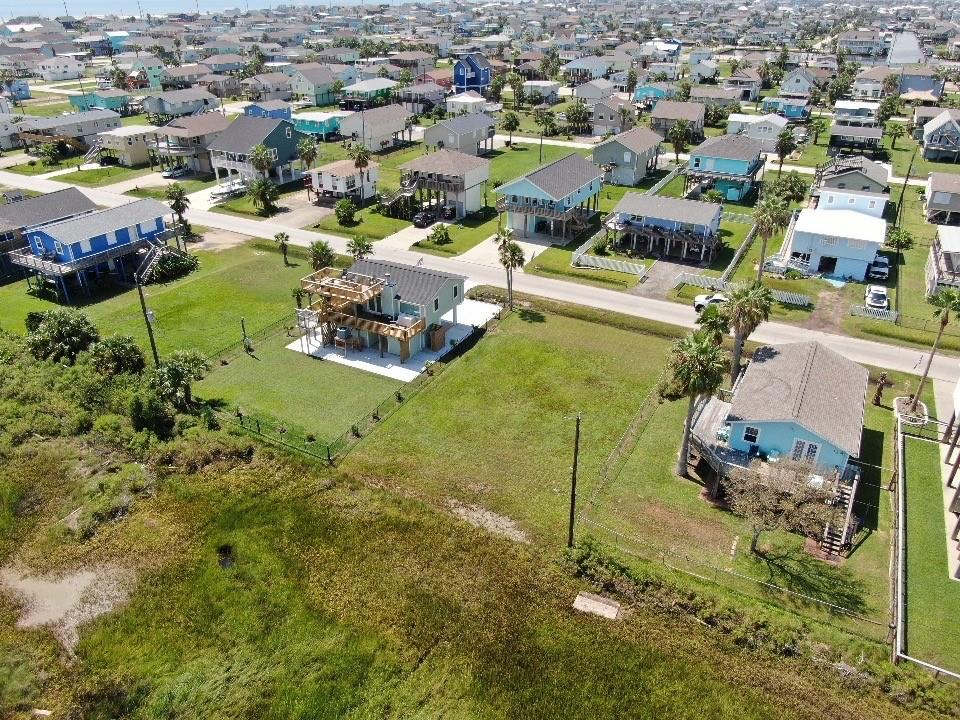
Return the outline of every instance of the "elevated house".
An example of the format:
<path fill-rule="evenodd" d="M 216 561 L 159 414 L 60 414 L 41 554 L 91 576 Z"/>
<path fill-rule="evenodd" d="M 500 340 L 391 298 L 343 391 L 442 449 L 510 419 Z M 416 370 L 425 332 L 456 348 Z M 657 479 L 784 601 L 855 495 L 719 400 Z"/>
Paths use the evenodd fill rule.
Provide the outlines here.
<path fill-rule="evenodd" d="M 955 225 L 939 225 L 930 249 L 925 267 L 926 293 L 928 297 L 945 288 L 960 289 L 960 228 Z M 960 202 L 957 209 L 960 211 Z"/>
<path fill-rule="evenodd" d="M 879 32 L 875 30 L 852 30 L 841 32 L 837 37 L 837 49 L 855 58 L 866 59 L 876 58 L 884 54 L 887 48 Z"/>
<path fill-rule="evenodd" d="M 612 96 L 608 99 L 599 101 L 593 106 L 591 116 L 591 124 L 595 135 L 616 134 L 631 129 L 636 122 L 636 111 L 632 103 L 617 96 Z"/>
<path fill-rule="evenodd" d="M 490 172 L 490 160 L 449 149 L 442 149 L 419 157 L 402 165 L 401 187 L 390 200 L 391 205 L 401 197 L 418 197 L 421 206 L 432 205 L 453 210 L 456 219 L 481 211 L 485 203 L 484 199 Z"/>
<path fill-rule="evenodd" d="M 217 98 L 205 90 L 197 88 L 189 88 L 182 90 L 174 90 L 147 95 L 142 98 L 141 103 L 144 111 L 156 121 L 161 122 L 176 117 L 201 113 L 210 110 L 214 110 L 220 108 L 220 103 Z"/>
<path fill-rule="evenodd" d="M 873 127 L 879 125 L 878 115 L 880 104 L 876 102 L 866 101 L 839 100 L 834 104 L 834 123 L 846 126 L 864 126 Z"/>
<path fill-rule="evenodd" d="M 142 199 L 117 207 L 89 212 L 24 229 L 27 247 L 8 253 L 10 262 L 32 274 L 38 282 L 52 286 L 64 302 L 71 303 L 71 293 L 78 289 L 90 295 L 91 286 L 104 276 L 116 275 L 122 280 L 130 281 L 134 274 L 142 276 L 152 269 L 151 262 L 168 249 L 165 244 L 170 235 L 165 220 L 171 213 L 169 207 L 152 199 Z"/>
<path fill-rule="evenodd" d="M 614 64 L 612 60 L 601 56 L 588 55 L 573 60 L 563 65 L 562 71 L 570 83 L 577 85 L 594 80 L 605 78 L 610 74 Z"/>
<path fill-rule="evenodd" d="M 738 88 L 730 87 L 720 87 L 708 85 L 691 87 L 689 101 L 711 106 L 728 108 L 740 107 L 741 95 Z"/>
<path fill-rule="evenodd" d="M 594 147 L 592 154 L 593 162 L 604 170 L 605 175 L 604 180 L 617 185 L 635 185 L 656 169 L 663 139 L 658 133 L 643 127 L 637 127 L 619 134 Z"/>
<path fill-rule="evenodd" d="M 527 98 L 535 97 L 538 95 L 542 102 L 553 104 L 559 101 L 560 82 L 548 80 L 528 80 L 523 83 L 523 88 Z"/>
<path fill-rule="evenodd" d="M 474 91 L 469 91 L 447 97 L 445 103 L 445 108 L 448 115 L 453 115 L 482 113 L 487 105 L 486 99 Z"/>
<path fill-rule="evenodd" d="M 404 132 L 411 130 L 411 113 L 401 105 L 392 104 L 354 113 L 342 117 L 340 121 L 340 132 L 342 136 L 361 143 L 373 151 L 383 150 L 402 141 Z"/>
<path fill-rule="evenodd" d="M 714 82 L 719 78 L 720 66 L 716 60 L 710 58 L 695 61 L 691 59 L 689 63 L 689 74 L 690 82 L 695 84 L 705 82 Z"/>
<path fill-rule="evenodd" d="M 577 154 L 572 154 L 541 166 L 533 171 L 500 186 L 496 191 L 500 196 L 497 203 L 498 212 L 507 212 L 507 225 L 525 237 L 532 233 L 543 233 L 564 238 L 586 228 L 591 217 L 597 212 L 599 195 L 602 184 L 603 170 L 593 163 Z"/>
<path fill-rule="evenodd" d="M 125 90 L 111 88 L 94 90 L 81 94 L 68 96 L 69 104 L 78 111 L 97 110 L 109 110 L 125 116 L 130 113 L 131 95 Z"/>
<path fill-rule="evenodd" d="M 759 74 L 755 68 L 740 68 L 725 79 L 724 86 L 728 89 L 736 90 L 741 101 L 753 102 L 759 98 L 762 85 L 762 81 Z"/>
<path fill-rule="evenodd" d="M 322 197 L 332 197 L 336 198 L 355 197 L 359 206 L 376 195 L 380 164 L 371 161 L 363 170 L 356 167 L 353 160 L 345 159 L 336 161 L 308 170 L 305 177 L 305 186 L 309 195 L 314 194 L 318 199 Z"/>
<path fill-rule="evenodd" d="M 858 100 L 880 100 L 888 93 L 884 86 L 888 76 L 899 74 L 896 70 L 883 66 L 875 66 L 863 70 L 855 77 L 851 92 L 853 99 Z"/>
<path fill-rule="evenodd" d="M 461 57 L 455 62 L 453 70 L 453 89 L 458 93 L 473 91 L 485 96 L 492 81 L 493 68 L 490 62 L 485 55 L 478 53 L 471 53 Z M 439 80 L 428 73 L 425 77 L 441 84 Z"/>
<path fill-rule="evenodd" d="M 333 87 L 338 79 L 331 67 L 318 64 L 309 64 L 300 67 L 294 66 L 290 78 L 291 92 L 295 98 L 308 101 L 314 105 L 321 106 L 335 102 L 337 98 L 333 92 Z M 346 85 L 355 82 L 356 76 L 354 75 Z"/>
<path fill-rule="evenodd" d="M 191 87 L 201 78 L 207 75 L 211 74 L 211 69 L 206 64 L 190 64 L 165 68 L 161 77 L 161 86 L 164 90 L 185 89 Z"/>
<path fill-rule="evenodd" d="M 852 188 L 840 188 L 820 187 L 813 192 L 814 207 L 823 210 L 849 210 L 877 218 L 883 218 L 889 197 L 886 193 Z"/>
<path fill-rule="evenodd" d="M 929 160 L 940 161 L 947 160 L 955 162 L 960 158 L 960 110 L 945 109 L 930 120 L 924 123 L 921 130 L 921 141 L 923 148 L 923 157 Z"/>
<path fill-rule="evenodd" d="M 340 109 L 358 111 L 376 107 L 390 101 L 397 86 L 397 82 L 388 78 L 374 78 L 359 81 L 345 87 L 340 96 Z"/>
<path fill-rule="evenodd" d="M 246 62 L 244 58 L 238 54 L 234 53 L 225 53 L 208 56 L 201 62 L 208 67 L 212 73 L 219 74 L 234 73 L 242 70 Z"/>
<path fill-rule="evenodd" d="M 60 81 L 76 79 L 82 77 L 86 67 L 84 63 L 72 57 L 66 56 L 53 56 L 55 57 L 45 58 L 39 61 L 36 66 L 36 71 L 44 81 Z"/>
<path fill-rule="evenodd" d="M 769 96 L 763 99 L 761 107 L 764 113 L 774 113 L 783 117 L 792 122 L 799 122 L 806 121 L 810 116 L 810 107 L 807 98 L 799 97 Z"/>
<path fill-rule="evenodd" d="M 297 143 L 306 136 L 296 130 L 291 121 L 241 116 L 228 125 L 209 145 L 211 164 L 219 185 L 222 171 L 228 181 L 234 175 L 250 180 L 260 177 L 260 172 L 254 168 L 250 161 L 250 153 L 255 146 L 262 145 L 268 149 L 273 161 L 267 176 L 275 179 L 276 183 L 281 184 L 294 180 L 300 176 Z"/>
<path fill-rule="evenodd" d="M 7 150 L 21 147 L 21 140 L 19 135 L 19 131 L 16 124 L 22 116 L 5 113 L 0 113 L 0 149 Z"/>
<path fill-rule="evenodd" d="M 231 121 L 220 113 L 209 112 L 197 115 L 175 118 L 163 126 L 155 129 L 152 141 L 148 140 L 148 148 L 153 153 L 154 159 L 160 167 L 184 166 L 199 174 L 213 173 L 209 149 L 212 142 L 229 126 Z"/>
<path fill-rule="evenodd" d="M 310 307 L 300 313 L 308 326 L 338 328 L 330 340 L 345 353 L 370 348 L 385 354 L 397 356 L 402 364 L 422 350 L 445 348 L 445 335 L 451 324 L 443 318 L 451 313 L 455 325 L 458 305 L 463 302 L 465 277 L 420 267 L 374 259 L 357 260 L 346 271 L 324 268 L 303 279 L 300 286 L 315 300 Z"/>
<path fill-rule="evenodd" d="M 342 119 L 354 113 L 347 111 L 301 111 L 292 114 L 291 119 L 296 129 L 303 133 L 320 137 L 325 140 L 332 136 L 340 134 Z"/>
<path fill-rule="evenodd" d="M 443 87 L 433 82 L 425 82 L 401 88 L 397 93 L 397 101 L 410 112 L 414 114 L 428 113 L 437 106 L 443 104 L 446 92 Z"/>
<path fill-rule="evenodd" d="M 126 125 L 99 133 L 93 147 L 100 157 L 114 157 L 119 165 L 129 167 L 144 165 L 150 162 L 151 156 L 150 142 L 154 139 L 157 128 L 151 125 Z"/>
<path fill-rule="evenodd" d="M 616 246 L 651 256 L 678 258 L 683 261 L 711 262 L 722 243 L 719 231 L 722 209 L 720 204 L 679 198 L 627 192 L 605 220 L 605 227 L 612 235 Z"/>
<path fill-rule="evenodd" d="M 291 81 L 288 76 L 280 72 L 264 73 L 247 78 L 241 81 L 241 86 L 247 99 L 256 102 L 276 100 L 289 101 L 292 96 Z"/>
<path fill-rule="evenodd" d="M 775 153 L 778 135 L 787 128 L 788 122 L 786 118 L 775 114 L 762 115 L 738 114 L 731 114 L 727 121 L 727 134 L 739 134 L 760 141 L 762 152 Z"/>
<path fill-rule="evenodd" d="M 449 118 L 426 128 L 423 134 L 424 145 L 431 149 L 448 149 L 471 155 L 482 155 L 493 149 L 493 141 L 496 131 L 496 123 L 489 115 L 478 113 Z"/>
<path fill-rule="evenodd" d="M 427 52 L 420 50 L 414 50 L 410 51 L 401 51 L 391 54 L 390 59 L 391 63 L 403 69 L 409 70 L 414 80 L 422 78 L 435 64 L 435 59 L 433 55 Z"/>
<path fill-rule="evenodd" d="M 650 129 L 666 138 L 673 126 L 680 121 L 686 122 L 689 130 L 689 139 L 693 141 L 699 141 L 704 136 L 705 112 L 705 106 L 699 103 L 691 102 L 681 102 L 662 100 L 656 104 L 650 114 Z"/>
<path fill-rule="evenodd" d="M 884 193 L 889 192 L 888 172 L 886 168 L 875 162 L 860 156 L 838 156 L 817 167 L 814 178 L 812 191 L 816 192 L 819 188 L 832 188 L 841 189 L 848 188 L 877 193 Z"/>
<path fill-rule="evenodd" d="M 603 78 L 582 82 L 574 88 L 573 93 L 574 97 L 584 102 L 587 106 L 591 108 L 597 103 L 608 99 L 613 96 L 615 89 L 613 83 L 608 80 Z"/>
<path fill-rule="evenodd" d="M 745 200 L 755 189 L 758 175 L 764 166 L 765 160 L 760 142 L 739 134 L 737 135 L 725 135 L 709 138 L 691 151 L 685 180 L 684 195 L 691 185 L 699 184 L 702 192 L 711 189 L 719 190 L 727 200 L 738 202 Z"/>
<path fill-rule="evenodd" d="M 925 215 L 928 222 L 951 225 L 960 222 L 960 175 L 952 173 L 940 172 L 932 172 L 928 177 L 924 194 Z"/>
<path fill-rule="evenodd" d="M 291 120 L 292 114 L 292 106 L 287 102 L 283 100 L 263 100 L 251 102 L 244 107 L 244 115 L 254 117 Z"/>
<path fill-rule="evenodd" d="M 808 98 L 811 93 L 819 84 L 818 78 L 808 69 L 804 67 L 798 67 L 791 70 L 784 75 L 780 84 L 780 94 L 785 97 L 804 98 Z"/>
<path fill-rule="evenodd" d="M 108 110 L 90 110 L 48 117 L 26 117 L 16 124 L 22 143 L 30 145 L 38 145 L 47 142 L 62 142 L 76 151 L 86 151 L 99 133 L 120 127 L 121 119 L 119 114 Z"/>
<path fill-rule="evenodd" d="M 201 77 L 194 83 L 194 87 L 205 90 L 214 96 L 221 99 L 225 98 L 229 98 L 240 95 L 241 91 L 240 81 L 236 76 L 223 74 L 212 73 Z"/>
<path fill-rule="evenodd" d="M 886 238 L 886 224 L 883 219 L 845 208 L 833 210 L 818 206 L 817 208 L 805 208 L 796 214 L 787 230 L 780 254 L 767 262 L 772 270 L 794 269 L 807 274 L 821 274 L 832 277 L 861 281 L 865 281 L 869 267 L 875 260 Z"/>
<path fill-rule="evenodd" d="M 842 124 L 835 122 L 830 131 L 830 146 L 848 150 L 865 151 L 876 151 L 880 148 L 883 134 L 883 128 L 879 126 L 851 124 Z"/>

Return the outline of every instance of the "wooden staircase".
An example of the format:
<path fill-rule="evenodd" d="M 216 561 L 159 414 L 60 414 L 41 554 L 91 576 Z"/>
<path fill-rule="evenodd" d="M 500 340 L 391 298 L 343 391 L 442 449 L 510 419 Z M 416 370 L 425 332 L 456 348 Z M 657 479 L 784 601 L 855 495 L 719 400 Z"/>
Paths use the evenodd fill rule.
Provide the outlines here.
<path fill-rule="evenodd" d="M 845 509 L 843 525 L 831 522 L 827 524 L 820 545 L 825 554 L 832 557 L 840 557 L 846 550 L 849 544 L 848 531 L 852 514 L 853 496 L 856 489 L 856 483 L 851 485 L 841 482 L 837 486 L 838 495 L 836 505 Z"/>

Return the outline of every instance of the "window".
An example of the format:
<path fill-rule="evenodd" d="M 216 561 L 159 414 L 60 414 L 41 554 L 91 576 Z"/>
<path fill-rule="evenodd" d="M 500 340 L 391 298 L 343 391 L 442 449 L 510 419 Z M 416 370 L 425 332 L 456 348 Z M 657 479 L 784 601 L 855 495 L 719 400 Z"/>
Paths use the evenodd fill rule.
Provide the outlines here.
<path fill-rule="evenodd" d="M 876 207 L 876 201 L 874 200 L 870 200 L 868 205 L 869 209 L 875 209 Z"/>
<path fill-rule="evenodd" d="M 291 127 L 287 127 L 285 131 L 286 138 L 292 138 L 292 129 Z"/>
<path fill-rule="evenodd" d="M 623 155 L 623 160 L 626 164 L 627 163 L 631 162 L 632 158 L 632 156 L 631 152 L 624 152 Z"/>
<path fill-rule="evenodd" d="M 850 249 L 863 250 L 866 246 L 866 241 L 861 239 L 848 239 L 847 244 Z"/>
<path fill-rule="evenodd" d="M 755 444 L 758 439 L 760 431 L 759 428 L 754 427 L 750 426 L 745 426 L 743 434 L 743 440 L 750 444 Z"/>
<path fill-rule="evenodd" d="M 828 195 L 827 198 L 827 204 L 833 204 L 834 200 L 834 196 L 832 195 Z"/>
<path fill-rule="evenodd" d="M 459 287 L 455 285 L 454 284 L 453 291 L 453 296 L 454 298 L 458 297 L 459 293 Z"/>
<path fill-rule="evenodd" d="M 850 197 L 849 199 L 848 197 L 848 204 L 852 205 L 853 204 L 855 203 L 855 199 L 854 197 Z"/>
<path fill-rule="evenodd" d="M 838 244 L 838 239 L 835 237 L 829 236 L 825 236 L 821 238 L 821 244 L 827 246 L 834 246 Z"/>
<path fill-rule="evenodd" d="M 433 304 L 435 312 L 439 310 L 439 297 L 435 298 Z"/>

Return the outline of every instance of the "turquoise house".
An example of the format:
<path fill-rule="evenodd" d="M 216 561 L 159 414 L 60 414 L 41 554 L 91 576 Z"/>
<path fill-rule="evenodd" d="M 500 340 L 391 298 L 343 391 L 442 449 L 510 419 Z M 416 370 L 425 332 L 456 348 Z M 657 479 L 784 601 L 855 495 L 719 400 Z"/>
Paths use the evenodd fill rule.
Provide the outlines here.
<path fill-rule="evenodd" d="M 69 102 L 76 111 L 85 111 L 97 109 L 111 110 L 121 114 L 125 114 L 131 100 L 130 94 L 126 91 L 114 88 L 96 90 L 79 95 L 69 95 Z"/>
<path fill-rule="evenodd" d="M 573 236 L 587 227 L 591 216 L 598 210 L 598 200 L 602 184 L 603 170 L 579 154 L 571 154 L 545 165 L 496 189 L 500 197 L 496 205 L 499 212 L 508 214 L 507 226 L 524 236 L 539 233 L 562 237 Z"/>
<path fill-rule="evenodd" d="M 676 87 L 668 83 L 647 83 L 636 88 L 634 92 L 634 102 L 644 102 L 651 105 L 656 103 L 659 99 L 669 99 L 674 97 L 676 93 Z"/>
<path fill-rule="evenodd" d="M 292 116 L 292 121 L 296 130 L 306 134 L 324 137 L 331 135 L 339 134 L 341 122 L 343 118 L 353 114 L 352 112 L 346 111 L 325 112 L 319 111 L 296 112 Z"/>
<path fill-rule="evenodd" d="M 802 121 L 808 118 L 810 114 L 810 109 L 809 104 L 806 98 L 775 97 L 771 96 L 763 99 L 762 108 L 764 113 L 774 113 L 782 116 L 790 120 Z"/>
<path fill-rule="evenodd" d="M 766 158 L 761 152 L 762 147 L 760 142 L 741 134 L 710 137 L 691 151 L 687 172 L 684 176 L 685 180 L 684 194 L 692 186 L 699 184 L 701 192 L 713 189 L 719 190 L 727 201 L 740 202 L 746 199 L 757 185 L 757 176 L 763 168 Z"/>

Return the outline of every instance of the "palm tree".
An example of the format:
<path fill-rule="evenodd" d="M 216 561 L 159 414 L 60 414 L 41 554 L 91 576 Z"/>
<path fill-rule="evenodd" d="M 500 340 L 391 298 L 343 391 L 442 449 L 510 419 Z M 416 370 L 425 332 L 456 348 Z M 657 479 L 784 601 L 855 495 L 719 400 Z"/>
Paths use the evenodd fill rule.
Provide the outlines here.
<path fill-rule="evenodd" d="M 289 265 L 288 258 L 288 253 L 289 235 L 285 232 L 280 232 L 274 235 L 274 240 L 281 251 L 283 257 L 283 261 L 285 266 Z"/>
<path fill-rule="evenodd" d="M 729 301 L 722 310 L 734 335 L 733 349 L 730 370 L 731 387 L 735 384 L 740 371 L 740 365 L 743 347 L 746 341 L 759 325 L 768 320 L 774 303 L 774 298 L 771 291 L 759 281 L 747 286 L 738 286 L 729 294 Z"/>
<path fill-rule="evenodd" d="M 759 201 L 754 216 L 754 231 L 761 239 L 761 249 L 758 267 L 757 280 L 762 279 L 764 263 L 766 258 L 767 245 L 771 237 L 790 223 L 791 211 L 780 197 L 768 194 Z"/>
<path fill-rule="evenodd" d="M 248 185 L 247 191 L 247 195 L 251 200 L 254 206 L 259 210 L 261 215 L 270 215 L 276 208 L 275 204 L 279 196 L 279 190 L 275 184 L 266 178 L 258 178 Z"/>
<path fill-rule="evenodd" d="M 810 130 L 813 135 L 813 144 L 817 144 L 820 135 L 827 131 L 827 121 L 821 118 L 817 118 L 810 122 Z"/>
<path fill-rule="evenodd" d="M 906 129 L 903 124 L 899 123 L 887 122 L 886 129 L 887 134 L 891 139 L 891 149 L 895 149 L 896 142 L 898 138 L 903 137 L 906 133 Z"/>
<path fill-rule="evenodd" d="M 910 406 L 910 411 L 915 413 L 931 367 L 933 359 L 938 349 L 943 334 L 951 319 L 951 313 L 960 314 L 960 290 L 952 288 L 941 289 L 928 300 L 935 308 L 933 315 L 939 319 L 939 328 L 916 392 Z"/>
<path fill-rule="evenodd" d="M 686 151 L 690 133 L 690 126 L 688 121 L 684 120 L 677 120 L 668 131 L 666 138 L 671 144 L 674 150 L 676 162 L 679 163 L 679 154 Z"/>
<path fill-rule="evenodd" d="M 270 149 L 262 144 L 258 144 L 251 148 L 248 158 L 249 164 L 264 178 L 266 178 L 274 162 Z"/>
<path fill-rule="evenodd" d="M 503 116 L 501 122 L 501 128 L 509 133 L 508 145 L 512 146 L 512 137 L 514 132 L 520 128 L 520 119 L 516 112 L 508 111 Z"/>
<path fill-rule="evenodd" d="M 543 163 L 543 145 L 544 135 L 554 131 L 556 127 L 554 112 L 547 110 L 534 110 L 534 121 L 540 128 L 540 139 L 539 162 Z"/>
<path fill-rule="evenodd" d="M 310 244 L 308 250 L 312 266 L 314 270 L 319 270 L 326 267 L 331 267 L 335 264 L 336 258 L 336 253 L 327 241 L 323 240 L 318 240 Z"/>
<path fill-rule="evenodd" d="M 678 476 L 686 476 L 688 472 L 690 436 L 696 404 L 701 397 L 712 393 L 721 386 L 726 368 L 726 352 L 707 333 L 695 332 L 677 341 L 673 347 L 670 367 L 672 375 L 671 393 L 675 398 L 685 397 L 689 400 L 683 436 L 676 469 Z"/>
<path fill-rule="evenodd" d="M 778 173 L 778 178 L 782 173 L 782 168 L 785 158 L 796 149 L 797 145 L 792 132 L 788 129 L 784 129 L 778 136 L 776 140 L 775 147 L 779 162 Z"/>
<path fill-rule="evenodd" d="M 730 326 L 729 317 L 720 305 L 716 304 L 708 304 L 699 315 L 696 322 L 702 332 L 713 339 L 716 344 L 722 344 L 724 338 L 730 331 Z"/>
<path fill-rule="evenodd" d="M 184 218 L 185 213 L 189 208 L 191 202 L 183 185 L 176 182 L 167 186 L 165 192 L 165 196 L 171 210 L 176 216 L 179 229 L 181 230 L 185 229 Z"/>
<path fill-rule="evenodd" d="M 364 198 L 364 171 L 368 168 L 371 158 L 371 154 L 368 148 L 362 144 L 357 144 L 350 148 L 348 155 L 354 162 L 354 166 L 359 170 L 361 175 L 360 182 L 360 207 L 363 208 Z M 369 174 L 366 179 L 369 180 Z"/>
<path fill-rule="evenodd" d="M 622 105 L 618 110 L 622 132 L 628 129 L 632 126 L 634 118 L 634 111 L 632 105 Z"/>
<path fill-rule="evenodd" d="M 312 138 L 306 137 L 300 140 L 297 145 L 297 151 L 302 163 L 304 164 L 304 169 L 309 169 L 317 158 L 318 152 L 318 148 L 316 142 Z"/>
<path fill-rule="evenodd" d="M 373 243 L 364 235 L 359 235 L 350 239 L 347 244 L 347 251 L 353 258 L 356 261 L 362 260 L 373 254 Z"/>
<path fill-rule="evenodd" d="M 508 307 L 512 312 L 513 306 L 513 272 L 515 269 L 522 268 L 525 262 L 525 258 L 523 250 L 516 242 L 512 240 L 510 234 L 502 234 L 498 233 L 497 238 L 507 237 L 506 241 L 500 242 L 498 254 L 500 263 L 505 268 L 507 279 L 507 291 Z"/>

